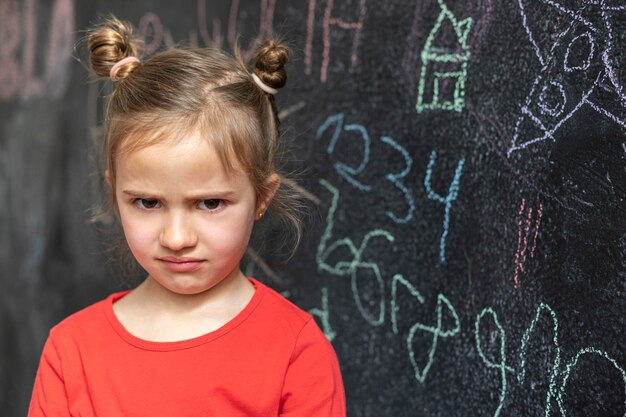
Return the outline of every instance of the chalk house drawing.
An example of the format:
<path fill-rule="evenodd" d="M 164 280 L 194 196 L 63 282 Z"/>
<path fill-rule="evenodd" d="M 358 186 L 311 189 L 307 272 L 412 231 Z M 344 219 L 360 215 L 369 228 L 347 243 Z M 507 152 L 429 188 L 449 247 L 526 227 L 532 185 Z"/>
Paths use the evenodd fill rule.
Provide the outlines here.
<path fill-rule="evenodd" d="M 549 139 L 554 140 L 554 133 L 584 105 L 588 105 L 602 115 L 608 118 L 622 127 L 626 129 L 626 91 L 622 85 L 611 61 L 612 57 L 613 32 L 610 20 L 610 13 L 626 11 L 626 6 L 609 6 L 605 0 L 586 2 L 577 11 L 569 8 L 554 0 L 518 0 L 522 22 L 530 42 L 532 44 L 541 67 L 520 110 L 508 155 L 532 145 Z M 540 39 L 530 27 L 534 27 L 555 27 L 544 22 L 533 22 L 531 18 L 538 16 L 543 20 L 554 21 L 564 19 L 567 23 L 564 30 L 551 34 L 554 41 L 549 48 L 542 48 L 535 39 Z M 554 11 L 559 16 L 551 16 L 535 11 L 539 3 Z M 600 104 L 609 101 L 618 103 L 617 110 L 609 111 Z M 527 10 L 536 12 L 527 15 Z"/>
<path fill-rule="evenodd" d="M 463 110 L 465 99 L 465 86 L 470 53 L 467 43 L 468 37 L 472 24 L 472 18 L 469 17 L 459 21 L 442 0 L 437 0 L 441 10 L 434 25 L 428 36 L 421 54 L 422 64 L 420 72 L 416 109 L 418 113 L 428 110 L 438 109 L 459 112 Z M 441 46 L 450 43 L 447 30 L 451 25 L 454 35 L 454 43 L 451 45 Z"/>

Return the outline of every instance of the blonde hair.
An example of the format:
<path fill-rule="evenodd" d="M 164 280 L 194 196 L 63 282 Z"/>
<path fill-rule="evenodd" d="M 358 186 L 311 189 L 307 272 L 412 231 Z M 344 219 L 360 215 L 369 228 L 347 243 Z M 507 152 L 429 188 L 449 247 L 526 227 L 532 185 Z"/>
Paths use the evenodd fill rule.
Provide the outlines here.
<path fill-rule="evenodd" d="M 197 48 L 174 48 L 156 54 L 142 63 L 131 60 L 117 69 L 113 81 L 117 84 L 107 103 L 104 130 L 104 166 L 108 173 L 112 204 L 114 205 L 116 159 L 119 155 L 164 141 L 179 140 L 191 132 L 201 132 L 211 143 L 227 170 L 233 171 L 235 159 L 248 176 L 259 199 L 267 194 L 267 178 L 274 173 L 284 176 L 278 169 L 280 133 L 277 110 L 273 95 L 264 92 L 255 82 L 236 48 L 234 58 L 218 50 Z M 111 68 L 124 58 L 137 56 L 140 43 L 133 35 L 131 24 L 112 17 L 90 32 L 87 39 L 92 70 L 100 77 L 111 78 Z M 287 79 L 285 67 L 291 55 L 287 46 L 275 40 L 268 40 L 254 54 L 253 73 L 266 85 L 275 89 L 283 87 Z M 290 227 L 296 248 L 301 236 L 301 222 L 299 213 L 302 206 L 299 196 L 282 182 L 268 209 Z"/>

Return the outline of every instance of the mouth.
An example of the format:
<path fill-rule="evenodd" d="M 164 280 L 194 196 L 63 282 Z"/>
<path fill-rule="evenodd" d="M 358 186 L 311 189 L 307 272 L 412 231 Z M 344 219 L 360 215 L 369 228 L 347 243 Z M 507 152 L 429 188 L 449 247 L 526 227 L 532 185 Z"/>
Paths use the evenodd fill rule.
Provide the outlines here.
<path fill-rule="evenodd" d="M 188 257 L 172 257 L 168 256 L 157 259 L 169 270 L 173 272 L 192 272 L 200 268 L 205 261 L 204 259 Z"/>

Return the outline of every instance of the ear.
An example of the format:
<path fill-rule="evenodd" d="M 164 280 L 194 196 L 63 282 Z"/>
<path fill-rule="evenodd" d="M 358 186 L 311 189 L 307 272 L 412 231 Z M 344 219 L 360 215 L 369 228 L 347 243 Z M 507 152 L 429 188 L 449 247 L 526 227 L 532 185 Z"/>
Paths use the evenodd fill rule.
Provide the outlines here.
<path fill-rule="evenodd" d="M 116 207 L 117 206 L 116 201 L 116 197 L 115 186 L 111 172 L 107 169 L 106 171 L 105 169 L 104 176 L 105 182 L 108 188 L 110 199 L 111 197 L 111 204 Z"/>
<path fill-rule="evenodd" d="M 260 220 L 267 209 L 269 207 L 270 203 L 277 191 L 280 186 L 281 181 L 280 176 L 276 173 L 274 173 L 266 178 L 264 186 L 265 192 L 263 196 L 260 196 L 259 200 L 257 201 L 255 219 Z"/>
<path fill-rule="evenodd" d="M 105 169 L 104 175 L 105 181 L 110 190 L 112 187 L 112 179 L 110 171 L 107 169 L 106 171 Z"/>

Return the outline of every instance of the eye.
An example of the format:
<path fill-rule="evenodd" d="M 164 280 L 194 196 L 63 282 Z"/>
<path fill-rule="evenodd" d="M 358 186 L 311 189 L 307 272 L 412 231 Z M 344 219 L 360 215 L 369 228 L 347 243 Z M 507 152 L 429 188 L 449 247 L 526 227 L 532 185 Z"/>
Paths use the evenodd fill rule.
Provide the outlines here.
<path fill-rule="evenodd" d="M 150 199 L 138 198 L 133 201 L 133 203 L 138 207 L 144 209 L 155 209 L 160 207 L 160 205 L 159 201 L 155 199 Z"/>
<path fill-rule="evenodd" d="M 222 200 L 218 199 L 207 199 L 205 200 L 201 200 L 198 205 L 200 209 L 210 211 L 215 211 L 220 209 L 223 205 L 224 204 Z"/>

